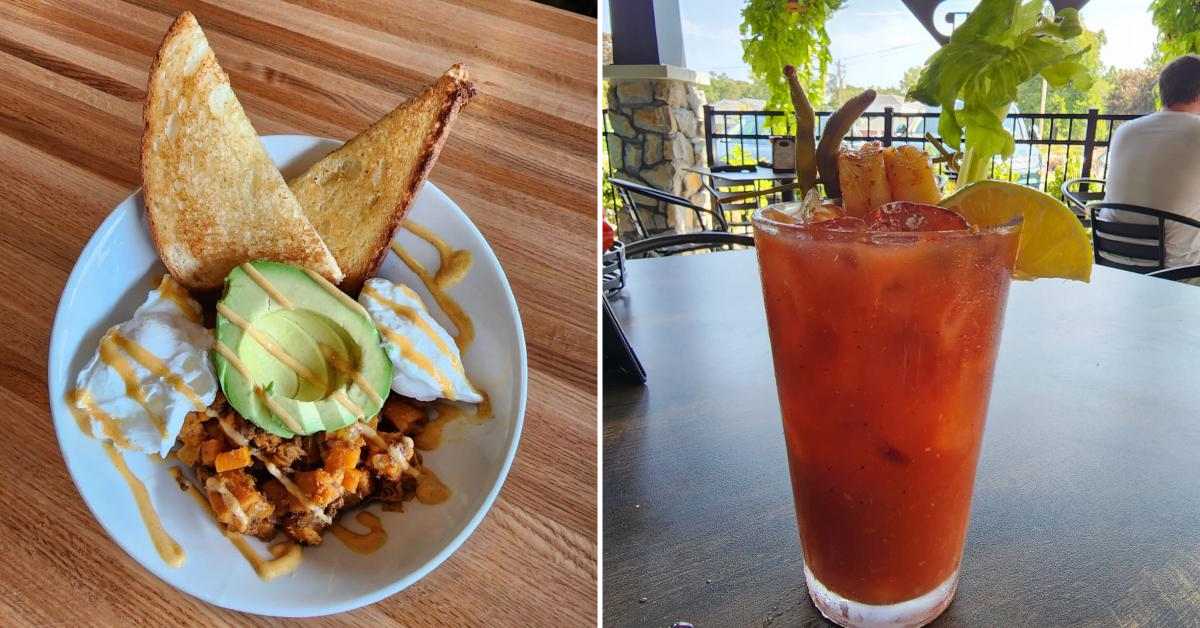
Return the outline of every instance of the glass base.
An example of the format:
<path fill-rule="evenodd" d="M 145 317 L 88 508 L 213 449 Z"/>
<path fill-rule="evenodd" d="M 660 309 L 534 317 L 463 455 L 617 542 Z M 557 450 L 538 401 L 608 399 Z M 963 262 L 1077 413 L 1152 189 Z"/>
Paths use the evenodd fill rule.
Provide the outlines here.
<path fill-rule="evenodd" d="M 818 581 L 806 564 L 804 568 L 806 583 L 813 603 L 825 618 L 834 623 L 847 628 L 894 628 L 923 626 L 939 616 L 948 606 L 952 600 L 957 588 L 959 574 L 957 570 L 944 582 L 931 591 L 917 598 L 890 605 L 871 605 L 849 600 L 831 591 Z"/>

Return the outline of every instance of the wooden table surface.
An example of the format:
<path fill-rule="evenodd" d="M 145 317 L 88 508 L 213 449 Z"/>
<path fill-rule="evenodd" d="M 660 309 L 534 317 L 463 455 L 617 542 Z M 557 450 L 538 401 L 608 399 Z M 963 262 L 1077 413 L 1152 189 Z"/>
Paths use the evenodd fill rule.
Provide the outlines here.
<path fill-rule="evenodd" d="M 110 209 L 140 185 L 138 144 L 142 127 L 141 109 L 150 61 L 169 23 L 185 8 L 195 13 L 259 133 L 310 133 L 346 140 L 458 61 L 468 65 L 480 93 L 459 119 L 430 178 L 466 211 L 490 242 L 509 276 L 524 320 L 529 359 L 529 403 L 520 450 L 499 499 L 472 537 L 445 563 L 410 589 L 367 608 L 309 623 L 372 626 L 391 621 L 409 625 L 585 625 L 596 622 L 595 288 L 596 22 L 590 19 L 523 0 L 429 0 L 401 2 L 173 2 L 99 0 L 87 2 L 0 2 L 0 331 L 0 397 L 6 444 L 0 470 L 0 625 L 90 625 L 207 623 L 270 624 L 272 620 L 224 611 L 176 591 L 145 572 L 103 533 L 76 492 L 59 454 L 47 406 L 46 363 L 51 322 L 61 291 L 78 254 Z"/>
<path fill-rule="evenodd" d="M 1053 280 L 1013 283 L 976 484 L 971 523 L 957 597 L 937 626 L 1200 626 L 1200 288 L 1098 267 L 1091 285 Z M 806 592 L 755 256 L 753 250 L 629 262 L 625 292 L 612 305 L 649 375 L 646 387 L 605 383 L 603 422 L 605 626 L 667 626 L 682 620 L 699 626 L 824 625 Z"/>

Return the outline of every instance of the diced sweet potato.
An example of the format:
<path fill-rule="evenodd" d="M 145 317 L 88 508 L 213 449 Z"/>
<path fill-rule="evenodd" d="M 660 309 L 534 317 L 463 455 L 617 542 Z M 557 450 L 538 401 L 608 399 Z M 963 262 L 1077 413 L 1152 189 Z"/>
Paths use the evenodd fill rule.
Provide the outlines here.
<path fill-rule="evenodd" d="M 360 456 L 360 449 L 340 443 L 334 443 L 326 452 L 324 463 L 324 469 L 331 473 L 341 469 L 345 470 L 352 469 L 358 464 Z"/>
<path fill-rule="evenodd" d="M 251 455 L 248 447 L 243 446 L 236 449 L 220 453 L 215 457 L 214 464 L 216 471 L 219 473 L 246 467 L 251 464 Z"/>
<path fill-rule="evenodd" d="M 249 506 L 262 499 L 261 493 L 256 489 L 254 477 L 238 469 L 219 475 L 220 480 L 244 508 Z"/>
<path fill-rule="evenodd" d="M 200 460 L 202 464 L 209 465 L 213 465 L 217 456 L 221 453 L 222 442 L 217 439 L 207 439 L 201 443 L 200 450 Z"/>
<path fill-rule="evenodd" d="M 177 451 L 177 458 L 187 466 L 194 466 L 199 458 L 199 448 L 204 436 L 204 428 L 203 423 L 204 413 L 198 412 L 190 412 L 186 417 L 178 437 L 181 446 Z"/>
<path fill-rule="evenodd" d="M 294 472 L 293 479 L 296 484 L 312 502 L 323 507 L 341 495 L 341 488 L 334 476 L 321 469 L 310 471 Z"/>
<path fill-rule="evenodd" d="M 348 492 L 354 492 L 356 491 L 362 476 L 363 472 L 353 468 L 348 468 L 343 471 L 344 474 L 341 483 L 344 490 Z"/>

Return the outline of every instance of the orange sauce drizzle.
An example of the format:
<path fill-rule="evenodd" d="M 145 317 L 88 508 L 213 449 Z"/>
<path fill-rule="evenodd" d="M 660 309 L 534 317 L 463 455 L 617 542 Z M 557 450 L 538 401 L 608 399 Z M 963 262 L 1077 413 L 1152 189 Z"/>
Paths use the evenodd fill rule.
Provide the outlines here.
<path fill-rule="evenodd" d="M 415 494 L 418 501 L 423 504 L 428 505 L 435 505 L 445 502 L 450 496 L 450 489 L 427 467 L 422 469 L 421 473 L 418 477 L 418 481 Z"/>
<path fill-rule="evenodd" d="M 270 546 L 269 550 L 273 558 L 265 559 L 247 543 L 242 535 L 228 531 L 218 523 L 217 527 L 251 565 L 260 579 L 267 581 L 294 572 L 300 565 L 302 554 L 300 547 L 292 542 L 282 542 Z M 216 519 L 209 503 L 196 487 L 182 478 L 182 473 L 178 467 L 171 467 L 171 473 L 179 485 L 185 488 L 201 506 Z"/>
<path fill-rule="evenodd" d="M 419 368 L 427 372 L 434 378 L 441 390 L 442 395 L 448 397 L 453 394 L 453 386 L 447 377 L 432 362 L 428 357 L 416 350 L 412 343 L 409 339 L 386 327 L 379 325 L 379 331 L 387 340 L 398 348 L 404 358 L 412 362 Z"/>
<path fill-rule="evenodd" d="M 162 436 L 166 437 L 166 426 L 164 418 L 151 409 L 131 364 L 121 353 L 112 339 L 111 332 L 101 339 L 99 347 L 99 355 L 101 360 L 119 375 L 125 386 L 126 394 L 141 406 Z"/>
<path fill-rule="evenodd" d="M 335 392 L 332 395 L 336 401 L 355 417 L 359 420 L 365 420 L 365 413 L 363 409 L 352 401 L 344 390 L 340 389 Z"/>
<path fill-rule="evenodd" d="M 427 269 L 396 242 L 391 242 L 391 249 L 410 270 L 419 278 L 458 331 L 454 337 L 461 353 L 465 353 L 474 339 L 475 333 L 472 321 L 454 298 L 450 296 L 442 286 L 438 285 L 436 278 Z M 445 265 L 447 261 L 443 257 L 440 265 Z M 409 224 L 406 228 L 411 231 L 413 227 Z"/>
<path fill-rule="evenodd" d="M 143 484 L 129 469 L 122 456 L 111 443 L 106 441 L 102 444 L 109 459 L 128 485 L 150 538 L 160 556 L 169 566 L 178 567 L 183 565 L 186 559 L 186 554 L 180 545 L 166 532 Z"/>
<path fill-rule="evenodd" d="M 268 281 L 266 277 L 249 263 L 242 263 L 239 267 L 245 273 L 273 300 L 279 304 L 285 309 L 293 309 L 293 304 L 286 296 L 281 293 Z"/>
<path fill-rule="evenodd" d="M 305 268 L 304 271 L 311 279 L 317 283 L 328 293 L 336 298 L 345 306 L 358 312 L 364 316 L 370 318 L 363 306 L 315 271 Z"/>
<path fill-rule="evenodd" d="M 479 404 L 473 414 L 467 413 L 461 404 L 445 401 L 441 401 L 433 405 L 437 413 L 436 417 L 428 421 L 422 429 L 414 438 L 416 448 L 425 451 L 430 451 L 439 448 L 443 442 L 445 427 L 453 421 L 464 418 L 470 418 L 480 423 L 491 417 L 491 410 L 490 399 L 486 393 L 482 393 L 485 400 Z"/>
<path fill-rule="evenodd" d="M 468 272 L 472 264 L 472 259 L 470 251 L 453 249 L 449 244 L 426 227 L 408 220 L 404 225 L 404 228 L 418 237 L 426 241 L 438 251 L 441 262 L 434 278 L 437 286 L 443 290 L 448 289 L 462 280 Z"/>
<path fill-rule="evenodd" d="M 173 302 L 183 314 L 193 322 L 199 324 L 202 320 L 201 315 L 198 309 L 192 301 L 190 296 L 183 287 L 178 284 L 169 274 L 164 274 L 157 288 L 162 296 Z"/>
<path fill-rule="evenodd" d="M 460 361 L 453 351 L 447 346 L 442 338 L 420 314 L 417 309 L 397 302 L 385 296 L 370 286 L 363 288 L 363 293 L 388 308 L 399 317 L 407 320 L 417 327 L 432 341 L 439 351 L 449 359 L 455 369 L 462 371 L 463 367 Z M 397 286 L 403 290 L 407 290 L 406 286 Z"/>
<path fill-rule="evenodd" d="M 265 458 L 258 448 L 251 446 L 250 441 L 227 423 L 223 416 L 217 419 L 219 426 L 229 440 L 240 446 L 249 448 L 251 455 L 261 461 L 268 472 L 284 486 L 286 490 L 317 518 L 325 523 L 331 523 L 329 516 L 324 513 L 323 508 L 313 503 L 303 491 L 289 478 L 282 473 L 275 464 Z"/>
<path fill-rule="evenodd" d="M 317 385 L 326 388 L 328 384 L 319 375 L 297 360 L 276 343 L 273 339 L 262 333 L 241 316 L 223 303 L 218 303 L 217 309 L 220 314 L 233 323 L 270 353 L 274 358 L 294 371 L 300 376 Z"/>
<path fill-rule="evenodd" d="M 259 385 L 255 383 L 248 368 L 232 350 L 219 339 L 214 346 L 215 350 L 233 366 L 252 388 L 262 403 L 290 429 L 294 432 L 298 433 L 303 430 L 297 420 L 293 417 Z"/>
<path fill-rule="evenodd" d="M 328 346 L 322 345 L 321 348 L 323 354 L 327 360 L 339 373 L 349 377 L 351 381 L 366 393 L 371 399 L 373 403 L 379 404 L 383 404 L 383 399 L 365 378 L 360 371 L 353 369 L 349 363 Z M 360 417 L 362 413 L 360 410 L 358 414 Z"/>
<path fill-rule="evenodd" d="M 112 342 L 154 375 L 166 381 L 179 392 L 189 399 L 197 411 L 206 411 L 207 405 L 199 397 L 193 389 L 176 374 L 160 359 L 138 343 L 122 335 L 114 329 L 109 332 Z"/>
<path fill-rule="evenodd" d="M 133 445 L 128 440 L 113 417 L 96 405 L 89 391 L 83 390 L 76 390 L 72 393 L 68 393 L 67 402 L 79 425 L 82 432 L 89 436 L 94 435 L 91 426 L 91 420 L 95 420 L 100 423 L 103 435 L 121 449 L 132 449 Z M 83 405 L 82 410 L 75 404 Z"/>
<path fill-rule="evenodd" d="M 110 461 L 126 483 L 134 499 L 148 534 L 159 555 L 171 567 L 181 567 L 186 560 L 186 554 L 179 544 L 166 532 L 143 484 L 129 469 L 116 447 L 131 448 L 130 444 L 110 417 L 94 405 L 87 390 L 74 390 L 66 394 L 66 402 L 82 432 L 87 436 L 92 437 L 90 418 L 97 418 L 104 426 L 105 435 L 112 441 L 102 441 L 102 446 Z M 77 400 L 87 407 L 87 411 L 82 410 L 75 405 Z"/>
<path fill-rule="evenodd" d="M 357 533 L 345 527 L 339 522 L 334 524 L 331 528 L 332 533 L 347 547 L 352 551 L 359 554 L 370 554 L 378 550 L 386 543 L 387 534 L 379 518 L 371 512 L 361 511 L 354 516 L 357 522 L 369 530 L 365 533 Z"/>

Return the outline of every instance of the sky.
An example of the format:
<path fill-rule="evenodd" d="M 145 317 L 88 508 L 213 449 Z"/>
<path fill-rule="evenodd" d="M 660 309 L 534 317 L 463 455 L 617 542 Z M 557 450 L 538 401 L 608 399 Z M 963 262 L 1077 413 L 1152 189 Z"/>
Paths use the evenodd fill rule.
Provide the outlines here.
<path fill-rule="evenodd" d="M 907 68 L 919 65 L 936 49 L 937 44 L 899 0 L 849 0 L 832 18 L 827 27 L 831 41 L 831 55 L 845 63 L 846 83 L 861 86 L 889 86 L 897 84 Z M 711 73 L 721 72 L 742 80 L 748 79 L 748 69 L 741 60 L 742 54 L 738 31 L 742 3 L 735 0 L 680 0 L 685 54 L 690 68 Z M 1157 32 L 1148 13 L 1149 0 L 1091 0 L 1081 12 L 1085 26 L 1092 30 L 1104 30 L 1108 40 L 1100 52 L 1104 65 L 1126 68 L 1140 67 L 1152 51 Z M 942 4 L 935 18 L 940 24 L 946 11 L 970 10 L 977 2 L 973 0 L 948 0 Z M 608 33 L 608 0 L 601 0 L 603 29 Z"/>

